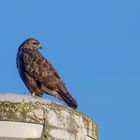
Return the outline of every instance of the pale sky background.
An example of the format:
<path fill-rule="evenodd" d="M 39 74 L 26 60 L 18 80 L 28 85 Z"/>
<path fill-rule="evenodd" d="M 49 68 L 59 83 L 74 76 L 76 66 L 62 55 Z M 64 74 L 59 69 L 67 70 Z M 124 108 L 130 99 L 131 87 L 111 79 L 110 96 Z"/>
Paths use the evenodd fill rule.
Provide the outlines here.
<path fill-rule="evenodd" d="M 134 0 L 64 0 L 1 0 L 0 3 L 0 92 L 7 92 L 24 93 L 28 91 L 21 80 L 18 74 L 15 61 L 18 47 L 23 41 L 29 37 L 37 38 L 42 44 L 43 48 L 42 53 L 45 55 L 58 71 L 62 78 L 65 82 L 71 94 L 75 97 L 79 104 L 78 109 L 93 118 L 99 124 L 99 136 L 100 140 L 139 140 L 140 138 L 139 131 L 140 133 L 140 0 Z"/>

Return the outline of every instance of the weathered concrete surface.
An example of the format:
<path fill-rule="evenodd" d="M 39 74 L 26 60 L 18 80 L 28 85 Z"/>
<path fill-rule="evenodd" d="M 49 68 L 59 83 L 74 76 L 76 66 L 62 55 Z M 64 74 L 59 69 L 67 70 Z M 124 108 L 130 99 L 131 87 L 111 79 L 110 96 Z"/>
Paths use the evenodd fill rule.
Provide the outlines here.
<path fill-rule="evenodd" d="M 41 138 L 35 139 L 36 140 L 98 140 L 98 135 L 97 124 L 90 118 L 77 110 L 72 109 L 63 105 L 59 103 L 54 102 L 38 97 L 33 97 L 29 95 L 11 94 L 3 93 L 5 94 L 0 94 L 0 121 L 10 121 L 23 122 L 30 123 L 41 124 L 44 126 Z M 31 140 L 33 139 L 29 139 L 27 140 Z"/>

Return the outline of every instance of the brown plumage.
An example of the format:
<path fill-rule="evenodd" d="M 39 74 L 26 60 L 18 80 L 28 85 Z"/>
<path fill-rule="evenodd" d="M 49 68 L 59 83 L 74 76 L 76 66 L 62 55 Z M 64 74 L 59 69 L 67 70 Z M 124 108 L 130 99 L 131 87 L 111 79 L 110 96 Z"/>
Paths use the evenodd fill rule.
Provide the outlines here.
<path fill-rule="evenodd" d="M 17 61 L 17 67 L 20 75 L 23 81 L 29 90 L 33 95 L 40 96 L 44 93 L 54 96 L 60 99 L 65 101 L 69 106 L 76 109 L 77 107 L 77 103 L 73 97 L 70 94 L 66 88 L 65 84 L 63 82 L 60 78 L 58 74 L 52 65 L 49 63 L 47 59 L 42 56 L 42 54 L 37 50 L 42 47 L 41 46 L 39 41 L 31 38 L 32 39 L 28 39 L 21 44 L 18 51 L 17 58 L 16 63 Z"/>

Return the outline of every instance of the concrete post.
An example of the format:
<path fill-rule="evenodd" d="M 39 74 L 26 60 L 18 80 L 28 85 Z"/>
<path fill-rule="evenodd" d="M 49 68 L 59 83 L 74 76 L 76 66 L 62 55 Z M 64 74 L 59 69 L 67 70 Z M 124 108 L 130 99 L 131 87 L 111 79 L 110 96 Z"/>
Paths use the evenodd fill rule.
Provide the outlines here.
<path fill-rule="evenodd" d="M 90 118 L 77 110 L 72 109 L 66 106 L 59 103 L 48 100 L 38 97 L 33 97 L 29 95 L 13 94 L 8 93 L 2 94 L 1 92 L 0 97 L 0 140 L 98 140 L 98 135 L 97 124 Z"/>

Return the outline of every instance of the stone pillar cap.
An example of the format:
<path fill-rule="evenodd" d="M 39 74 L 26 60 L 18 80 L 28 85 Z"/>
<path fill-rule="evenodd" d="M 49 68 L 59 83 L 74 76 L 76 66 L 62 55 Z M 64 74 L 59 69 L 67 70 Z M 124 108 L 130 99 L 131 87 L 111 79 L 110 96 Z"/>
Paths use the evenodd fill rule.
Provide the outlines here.
<path fill-rule="evenodd" d="M 14 124 L 20 125 L 19 124 L 19 123 L 23 123 L 23 125 L 27 124 L 32 125 L 32 124 L 37 125 L 32 128 L 36 128 L 39 125 L 38 127 L 41 129 L 40 134 L 35 134 L 37 135 L 32 136 L 33 133 L 23 136 L 18 135 L 18 138 L 33 138 L 31 139 L 37 138 L 37 140 L 98 140 L 98 130 L 96 122 L 94 121 L 89 117 L 77 110 L 75 110 L 64 105 L 50 100 L 38 97 L 33 97 L 30 95 L 17 94 L 7 93 L 1 93 L 0 95 L 0 131 L 3 127 L 1 123 L 5 122 L 15 122 Z M 0 132 L 0 137 L 4 137 L 4 133 Z M 15 136 L 17 135 L 14 136 L 14 130 L 11 137 L 17 137 Z M 21 129 L 20 128 L 18 134 L 20 134 Z M 7 124 L 3 125 L 6 127 Z M 9 125 L 12 127 L 12 125 L 8 124 Z M 22 132 L 24 131 L 23 129 Z"/>

